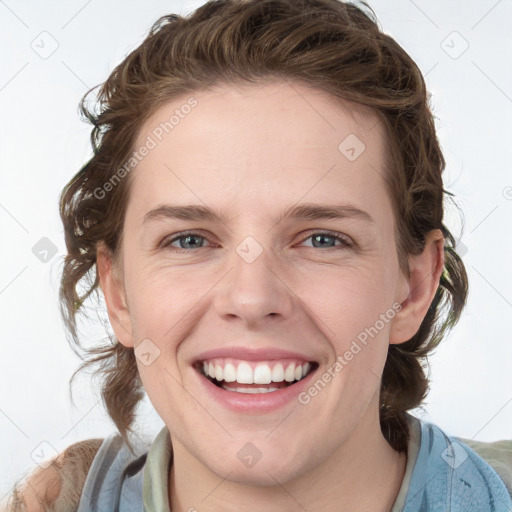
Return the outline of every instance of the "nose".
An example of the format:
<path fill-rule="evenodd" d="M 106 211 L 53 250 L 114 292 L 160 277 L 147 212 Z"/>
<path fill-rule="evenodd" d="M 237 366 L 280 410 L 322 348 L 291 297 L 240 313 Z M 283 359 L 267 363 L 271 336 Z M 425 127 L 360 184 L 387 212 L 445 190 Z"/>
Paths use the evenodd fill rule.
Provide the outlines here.
<path fill-rule="evenodd" d="M 278 257 L 268 249 L 264 249 L 253 241 L 249 241 L 247 245 L 241 244 L 234 253 L 229 262 L 229 271 L 219 284 L 214 301 L 214 306 L 219 316 L 231 322 L 236 321 L 244 323 L 246 328 L 254 327 L 264 324 L 274 317 L 274 321 L 282 320 L 291 316 L 295 296 L 292 289 L 286 284 L 283 266 Z"/>

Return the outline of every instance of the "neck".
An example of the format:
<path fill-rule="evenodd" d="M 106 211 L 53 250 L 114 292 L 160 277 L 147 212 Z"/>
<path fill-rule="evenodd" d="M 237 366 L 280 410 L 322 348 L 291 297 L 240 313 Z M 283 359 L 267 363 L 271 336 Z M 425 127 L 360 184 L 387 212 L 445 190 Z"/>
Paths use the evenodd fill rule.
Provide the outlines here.
<path fill-rule="evenodd" d="M 394 504 L 404 476 L 407 458 L 406 454 L 394 451 L 382 435 L 377 412 L 377 421 L 360 424 L 347 441 L 327 459 L 310 471 L 285 482 L 275 481 L 275 485 L 257 486 L 231 481 L 212 472 L 193 457 L 180 442 L 173 440 L 173 462 L 169 476 L 169 499 L 172 512 L 187 512 L 197 510 L 204 512 L 258 512 L 263 509 L 269 512 L 295 512 L 302 509 L 311 511 L 334 512 L 364 511 L 389 512 Z"/>

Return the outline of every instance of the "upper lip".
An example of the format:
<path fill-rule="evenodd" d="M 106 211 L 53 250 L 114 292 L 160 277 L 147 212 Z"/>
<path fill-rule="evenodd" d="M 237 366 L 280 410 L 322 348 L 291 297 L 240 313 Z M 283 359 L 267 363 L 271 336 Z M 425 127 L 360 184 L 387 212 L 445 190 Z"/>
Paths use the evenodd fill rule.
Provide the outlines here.
<path fill-rule="evenodd" d="M 308 362 L 316 362 L 311 356 L 294 351 L 279 349 L 274 347 L 262 348 L 258 349 L 240 346 L 228 346 L 208 350 L 201 353 L 195 358 L 195 362 L 203 361 L 215 358 L 231 358 L 252 361 L 260 361 L 286 359 L 299 359 Z"/>

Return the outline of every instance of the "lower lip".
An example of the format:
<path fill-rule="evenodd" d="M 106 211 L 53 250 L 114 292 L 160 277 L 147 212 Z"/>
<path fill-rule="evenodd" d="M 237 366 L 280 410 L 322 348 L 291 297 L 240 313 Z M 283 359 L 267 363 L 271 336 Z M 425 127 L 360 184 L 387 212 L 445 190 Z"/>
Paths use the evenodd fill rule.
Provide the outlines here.
<path fill-rule="evenodd" d="M 229 391 L 217 386 L 208 379 L 198 370 L 194 370 L 207 393 L 218 403 L 227 408 L 236 412 L 270 412 L 278 409 L 294 401 L 298 401 L 298 395 L 302 392 L 309 386 L 312 379 L 318 368 L 310 372 L 307 376 L 294 384 L 276 391 L 261 393 L 241 393 L 233 391 Z"/>

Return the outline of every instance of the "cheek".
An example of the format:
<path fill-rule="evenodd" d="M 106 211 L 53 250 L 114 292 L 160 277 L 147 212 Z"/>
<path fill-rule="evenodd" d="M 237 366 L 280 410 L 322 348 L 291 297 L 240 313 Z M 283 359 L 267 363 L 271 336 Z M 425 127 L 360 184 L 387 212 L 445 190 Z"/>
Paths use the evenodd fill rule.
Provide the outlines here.
<path fill-rule="evenodd" d="M 391 272 L 384 270 L 382 266 L 372 264 L 367 266 L 333 271 L 326 274 L 310 288 L 308 306 L 320 319 L 316 322 L 322 329 L 331 347 L 332 357 L 325 379 L 330 379 L 332 375 L 337 375 L 333 380 L 334 388 L 338 388 L 334 401 L 342 400 L 347 406 L 356 407 L 358 400 L 367 401 L 372 397 L 379 385 L 379 377 L 382 373 L 389 345 L 389 331 L 396 312 L 392 306 L 394 301 Z"/>
<path fill-rule="evenodd" d="M 167 342 L 178 336 L 180 331 L 186 323 L 187 315 L 193 311 L 200 303 L 202 298 L 211 286 L 207 277 L 184 267 L 165 267 L 160 262 L 158 266 L 146 261 L 138 261 L 134 259 L 131 267 L 126 266 L 126 291 L 129 302 L 130 316 L 138 331 L 140 336 L 153 337 L 157 340 L 167 337 Z"/>
<path fill-rule="evenodd" d="M 369 258 L 365 261 L 348 259 L 336 265 L 321 265 L 316 263 L 289 265 L 280 278 L 287 284 L 283 293 L 289 293 L 297 309 L 304 308 L 303 314 L 311 317 L 314 322 L 319 322 L 328 338 L 335 337 L 346 341 L 356 336 L 364 329 L 371 326 L 391 305 L 392 276 L 382 263 Z M 220 269 L 178 266 L 172 267 L 134 259 L 127 261 L 126 286 L 132 322 L 138 333 L 138 342 L 146 336 L 167 347 L 176 339 L 184 338 L 193 318 L 198 321 L 197 314 L 215 299 L 215 285 L 219 279 Z"/>
<path fill-rule="evenodd" d="M 328 332 L 344 340 L 355 336 L 367 327 L 372 325 L 392 307 L 393 295 L 392 276 L 379 265 L 368 264 L 360 265 L 346 266 L 342 268 L 323 269 L 315 273 L 304 274 L 297 284 L 296 288 L 297 294 L 303 301 L 324 323 Z"/>

